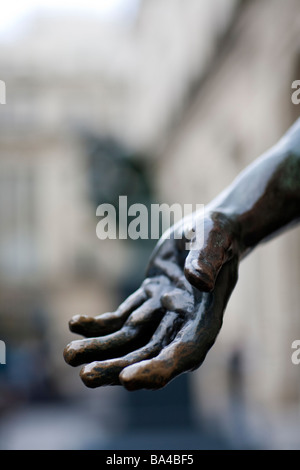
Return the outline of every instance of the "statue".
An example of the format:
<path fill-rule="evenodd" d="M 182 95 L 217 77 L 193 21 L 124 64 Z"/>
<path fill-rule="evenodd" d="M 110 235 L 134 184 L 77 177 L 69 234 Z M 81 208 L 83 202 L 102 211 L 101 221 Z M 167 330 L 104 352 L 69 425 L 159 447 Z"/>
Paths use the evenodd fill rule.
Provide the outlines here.
<path fill-rule="evenodd" d="M 92 317 L 77 315 L 70 320 L 70 328 L 72 332 L 82 335 L 86 338 L 73 341 L 65 348 L 64 357 L 67 363 L 73 366 L 84 365 L 80 373 L 81 378 L 88 387 L 97 387 L 105 385 L 122 385 L 129 390 L 161 388 L 181 373 L 197 369 L 203 362 L 207 353 L 214 343 L 222 325 L 224 310 L 237 281 L 239 262 L 260 243 L 266 241 L 300 220 L 300 118 L 278 142 L 278 143 L 250 165 L 216 198 L 206 206 L 203 218 L 204 228 L 204 244 L 199 250 L 186 250 L 184 234 L 180 239 L 177 232 L 182 229 L 182 223 L 176 224 L 167 235 L 160 239 L 151 257 L 145 279 L 140 288 L 121 304 L 115 312 Z"/>

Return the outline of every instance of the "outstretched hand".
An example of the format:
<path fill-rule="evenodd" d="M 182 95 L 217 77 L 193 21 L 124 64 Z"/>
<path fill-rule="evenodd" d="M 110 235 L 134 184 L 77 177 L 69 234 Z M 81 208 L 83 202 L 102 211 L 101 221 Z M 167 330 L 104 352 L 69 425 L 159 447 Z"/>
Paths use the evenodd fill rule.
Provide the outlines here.
<path fill-rule="evenodd" d="M 199 367 L 204 360 L 208 351 L 214 343 L 222 325 L 224 311 L 237 280 L 239 253 L 235 224 L 221 213 L 212 212 L 205 215 L 202 245 L 200 249 L 188 251 L 186 247 L 187 240 L 184 236 L 182 223 L 178 224 L 159 241 L 150 261 L 146 278 L 139 289 L 120 305 L 116 311 L 93 317 L 77 315 L 70 320 L 70 330 L 86 338 L 71 342 L 64 350 L 65 361 L 72 366 L 84 365 L 80 373 L 83 382 L 89 387 L 97 387 L 105 385 L 122 385 L 129 390 L 162 388 L 172 379 L 182 373 Z M 182 232 L 179 239 L 178 231 Z"/>

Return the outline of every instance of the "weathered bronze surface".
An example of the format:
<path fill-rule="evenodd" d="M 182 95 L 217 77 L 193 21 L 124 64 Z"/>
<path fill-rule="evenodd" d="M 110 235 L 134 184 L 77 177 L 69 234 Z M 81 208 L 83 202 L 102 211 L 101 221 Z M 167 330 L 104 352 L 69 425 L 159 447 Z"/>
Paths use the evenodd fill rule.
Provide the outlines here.
<path fill-rule="evenodd" d="M 183 234 L 180 240 L 177 236 L 179 230 L 183 233 L 183 227 L 180 223 L 173 227 L 168 235 L 161 238 L 150 260 L 146 278 L 139 289 L 133 294 L 113 313 L 105 313 L 96 317 L 76 316 L 70 321 L 70 331 L 83 335 L 85 339 L 73 341 L 65 348 L 64 355 L 66 362 L 73 366 L 84 365 L 79 375 L 88 387 L 97 387 L 105 385 L 123 385 L 127 390 L 148 389 L 159 389 L 179 374 L 200 367 L 208 351 L 214 343 L 222 325 L 224 311 L 237 280 L 239 262 L 261 242 L 266 241 L 300 220 L 300 121 L 299 119 L 278 143 L 243 171 L 231 185 L 206 207 L 204 217 L 204 241 L 202 249 L 187 251 Z"/>

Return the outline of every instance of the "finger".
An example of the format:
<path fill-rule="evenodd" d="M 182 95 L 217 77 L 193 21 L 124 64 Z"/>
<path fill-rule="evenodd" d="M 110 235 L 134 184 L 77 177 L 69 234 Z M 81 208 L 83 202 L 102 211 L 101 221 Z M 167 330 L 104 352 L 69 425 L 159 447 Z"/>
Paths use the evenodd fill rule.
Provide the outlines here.
<path fill-rule="evenodd" d="M 120 330 L 111 334 L 101 337 L 95 337 L 71 342 L 64 350 L 64 357 L 67 363 L 74 366 L 97 360 L 103 360 L 121 356 L 145 344 L 149 339 L 155 330 L 164 312 L 160 305 L 156 300 L 150 299 L 136 310 Z"/>
<path fill-rule="evenodd" d="M 199 303 L 194 316 L 189 319 L 182 327 L 174 340 L 170 343 L 155 357 L 129 366 L 123 369 L 119 377 L 122 384 L 129 390 L 135 390 L 143 388 L 150 389 L 158 389 L 163 387 L 175 377 L 184 372 L 195 369 L 201 365 L 210 349 L 213 345 L 222 326 L 224 310 L 237 280 L 237 271 L 238 259 L 235 255 L 224 267 L 219 277 L 213 294 L 205 293 L 199 293 L 198 301 Z"/>
<path fill-rule="evenodd" d="M 180 289 L 175 287 L 174 289 L 163 294 L 161 298 L 161 302 L 162 306 L 169 310 L 176 312 L 187 317 L 194 311 L 194 296 L 185 290 Z"/>
<path fill-rule="evenodd" d="M 163 318 L 151 339 L 147 345 L 130 353 L 123 357 L 115 359 L 111 359 L 106 361 L 96 361 L 83 367 L 80 373 L 81 378 L 87 387 L 93 388 L 106 385 L 120 385 L 119 374 L 125 367 L 149 358 L 153 357 L 158 354 L 165 345 L 168 344 L 168 341 L 172 341 L 173 336 L 176 332 L 176 322 L 178 315 L 174 312 L 167 312 Z"/>
<path fill-rule="evenodd" d="M 88 337 L 103 336 L 115 332 L 121 328 L 131 313 L 136 309 L 141 306 L 144 301 L 148 298 L 147 294 L 143 288 L 140 288 L 125 300 L 118 308 L 115 312 L 109 313 L 104 313 L 95 317 L 84 315 L 77 315 L 72 318 L 69 323 L 69 327 L 72 332 Z"/>
<path fill-rule="evenodd" d="M 175 377 L 184 372 L 194 369 L 200 365 L 203 361 L 209 348 L 212 346 L 213 342 L 208 345 L 208 343 L 199 345 L 195 331 L 195 326 L 192 321 L 177 336 L 174 341 L 164 348 L 156 357 L 139 362 L 129 366 L 123 369 L 119 377 L 122 384 L 127 390 L 150 389 L 159 389 L 163 387 Z"/>
<path fill-rule="evenodd" d="M 193 286 L 202 291 L 209 292 L 213 290 L 215 285 L 216 280 L 221 268 L 230 257 L 231 245 L 230 234 L 229 236 L 228 230 L 225 230 L 221 221 L 216 222 L 209 219 L 207 222 L 205 220 L 203 244 L 200 249 L 191 249 L 186 259 L 184 269 L 184 273 L 187 279 Z"/>
<path fill-rule="evenodd" d="M 172 261 L 170 261 L 159 258 L 155 260 L 155 266 L 161 270 L 172 282 L 176 284 L 176 286 L 183 289 L 189 291 L 187 292 L 192 292 L 192 290 L 190 284 L 188 283 L 183 271 L 177 264 Z"/>

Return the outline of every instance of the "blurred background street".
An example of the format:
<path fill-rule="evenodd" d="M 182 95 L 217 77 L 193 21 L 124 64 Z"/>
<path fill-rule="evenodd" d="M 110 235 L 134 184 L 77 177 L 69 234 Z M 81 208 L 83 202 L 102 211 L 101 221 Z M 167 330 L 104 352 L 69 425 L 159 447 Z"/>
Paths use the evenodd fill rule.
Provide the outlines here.
<path fill-rule="evenodd" d="M 139 0 L 41 2 L 12 0 L 1 8 L 0 29 L 0 79 L 6 83 L 6 104 L 0 106 L 0 339 L 6 343 L 6 365 L 0 365 L 0 449 L 300 449 L 300 367 L 291 362 L 291 343 L 300 337 L 300 231 L 296 228 L 257 250 L 241 264 L 238 284 L 229 302 L 220 336 L 200 370 L 179 377 L 160 392 L 128 392 L 118 387 L 89 390 L 80 381 L 78 368 L 70 368 L 63 360 L 63 348 L 76 337 L 68 331 L 68 320 L 75 314 L 95 315 L 113 310 L 143 281 L 147 260 L 157 240 L 98 240 L 96 206 L 106 202 L 116 205 L 120 195 L 128 196 L 128 203 L 206 204 L 227 186 L 242 169 L 275 143 L 298 117 L 300 108 L 291 102 L 292 82 L 300 78 L 300 3 L 296 0 Z"/>

